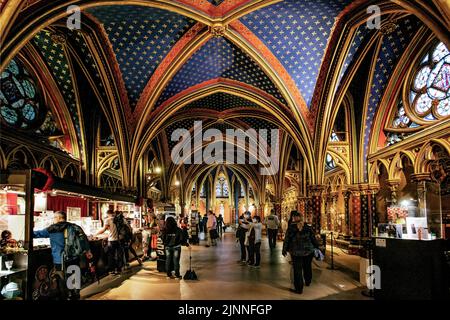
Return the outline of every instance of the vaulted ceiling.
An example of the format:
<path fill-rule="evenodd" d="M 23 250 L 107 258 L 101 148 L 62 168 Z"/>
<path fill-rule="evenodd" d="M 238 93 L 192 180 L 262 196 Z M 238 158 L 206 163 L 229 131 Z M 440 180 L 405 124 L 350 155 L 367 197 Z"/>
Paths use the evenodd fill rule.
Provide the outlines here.
<path fill-rule="evenodd" d="M 212 0 L 64 1 L 36 0 L 23 2 L 10 0 L 2 3 L 8 9 L 7 3 L 18 3 L 16 15 L 6 10 L 15 20 L 3 30 L 2 69 L 23 47 L 38 53 L 56 84 L 72 117 L 81 148 L 86 129 L 78 89 L 80 81 L 88 81 L 112 131 L 121 157 L 122 167 L 132 176 L 136 173 L 137 163 L 155 139 L 168 142 L 172 131 L 179 125 L 191 130 L 194 120 L 207 119 L 208 124 L 223 130 L 228 126 L 243 128 L 280 128 L 297 146 L 311 168 L 318 153 L 313 149 L 320 137 L 320 128 L 332 121 L 325 110 L 333 106 L 334 95 L 342 90 L 344 94 L 362 59 L 372 46 L 376 63 L 370 79 L 370 92 L 364 122 L 363 141 L 368 144 L 374 116 L 390 77 L 403 52 L 420 28 L 425 24 L 442 37 L 444 26 L 418 20 L 413 12 L 436 11 L 434 6 L 407 11 L 415 5 L 408 1 L 288 0 Z M 382 34 L 380 30 L 370 30 L 363 21 L 368 18 L 367 6 L 376 2 L 385 10 L 384 18 L 395 25 L 395 29 Z M 66 26 L 68 4 L 78 5 L 81 9 L 81 29 L 71 31 Z M 169 155 L 174 143 L 165 143 L 165 154 Z M 83 80 L 79 75 L 81 71 L 85 73 Z"/>

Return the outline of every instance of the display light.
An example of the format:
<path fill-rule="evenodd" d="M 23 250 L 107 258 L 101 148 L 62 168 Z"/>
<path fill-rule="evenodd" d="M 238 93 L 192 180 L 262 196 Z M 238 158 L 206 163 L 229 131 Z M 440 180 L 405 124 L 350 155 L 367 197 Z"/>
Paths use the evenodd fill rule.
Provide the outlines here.
<path fill-rule="evenodd" d="M 158 174 L 162 173 L 160 172 L 162 171 L 160 167 L 156 167 L 155 169 L 155 173 Z"/>
<path fill-rule="evenodd" d="M 179 186 L 180 184 L 180 183 L 177 179 L 174 184 L 176 185 L 174 186 Z"/>

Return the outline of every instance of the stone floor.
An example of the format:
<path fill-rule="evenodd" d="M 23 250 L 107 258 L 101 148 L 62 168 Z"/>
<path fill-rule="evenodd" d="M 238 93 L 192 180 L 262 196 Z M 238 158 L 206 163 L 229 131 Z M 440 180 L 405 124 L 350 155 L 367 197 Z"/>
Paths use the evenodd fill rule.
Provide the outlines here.
<path fill-rule="evenodd" d="M 313 281 L 310 287 L 305 287 L 302 295 L 295 294 L 290 292 L 290 265 L 281 254 L 281 243 L 277 244 L 277 249 L 271 254 L 268 248 L 267 239 L 263 239 L 261 269 L 256 269 L 241 265 L 236 262 L 239 257 L 239 248 L 232 233 L 227 233 L 216 247 L 205 248 L 204 243 L 199 246 L 192 246 L 192 265 L 200 281 L 190 281 L 170 279 L 166 279 L 166 274 L 157 272 L 155 262 L 146 262 L 143 267 L 134 266 L 129 273 L 119 277 L 108 276 L 99 283 L 81 291 L 85 299 L 102 300 L 221 300 L 279 300 L 302 299 L 347 299 L 358 300 L 367 299 L 361 293 L 363 289 L 358 281 L 349 274 L 340 270 L 327 270 L 328 264 L 324 262 L 313 261 Z M 183 275 L 189 267 L 189 248 L 182 247 L 181 272 Z"/>

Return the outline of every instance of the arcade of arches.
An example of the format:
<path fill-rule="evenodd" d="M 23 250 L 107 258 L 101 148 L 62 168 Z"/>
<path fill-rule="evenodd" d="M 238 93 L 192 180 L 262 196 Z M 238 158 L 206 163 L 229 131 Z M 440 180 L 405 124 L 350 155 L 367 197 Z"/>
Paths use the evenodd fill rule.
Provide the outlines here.
<path fill-rule="evenodd" d="M 173 204 L 178 215 L 197 210 L 203 215 L 209 209 L 223 216 L 226 225 L 235 226 L 238 217 L 246 210 L 264 218 L 273 208 L 280 219 L 287 219 L 292 209 L 312 218 L 314 231 L 324 234 L 333 232 L 336 243 L 353 255 L 363 254 L 363 240 L 379 231 L 377 225 L 389 222 L 388 208 L 393 206 L 417 208 L 420 212 L 439 210 L 430 209 L 431 204 L 439 203 L 440 226 L 430 226 L 430 232 L 441 238 L 450 238 L 450 7 L 445 1 L 431 0 L 426 7 L 413 1 L 285 0 L 250 0 L 196 1 L 178 0 L 100 1 L 7 0 L 0 3 L 1 9 L 0 170 L 43 169 L 63 179 L 136 199 L 150 207 L 163 203 Z M 215 138 L 205 139 L 182 152 L 185 160 L 216 148 L 219 136 L 232 129 L 268 131 L 270 153 L 277 156 L 277 169 L 267 176 L 259 170 L 268 164 L 258 157 L 253 164 L 218 161 L 218 150 L 211 155 L 212 160 L 175 162 L 173 156 L 179 139 L 172 139 L 179 128 L 195 137 L 195 126 L 201 121 L 203 132 L 215 128 Z M 380 7 L 379 28 L 370 28 L 367 21 L 374 18 L 367 8 L 374 3 Z M 256 156 L 248 146 L 241 149 L 247 160 Z M 236 143 L 225 139 L 220 141 L 220 147 Z M 81 12 L 67 10 L 68 5 L 77 5 Z M 279 130 L 276 137 L 269 135 L 274 128 Z"/>

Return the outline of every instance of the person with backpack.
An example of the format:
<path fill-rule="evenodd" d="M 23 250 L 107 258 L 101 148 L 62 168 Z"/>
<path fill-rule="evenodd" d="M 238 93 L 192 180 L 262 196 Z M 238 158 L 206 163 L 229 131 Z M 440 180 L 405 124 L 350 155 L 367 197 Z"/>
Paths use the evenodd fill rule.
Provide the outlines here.
<path fill-rule="evenodd" d="M 265 224 L 267 228 L 268 237 L 269 245 L 271 251 L 276 248 L 276 243 L 278 231 L 278 229 L 280 225 L 279 220 L 273 208 L 270 213 L 265 219 Z"/>
<path fill-rule="evenodd" d="M 142 265 L 142 261 L 139 257 L 134 248 L 133 245 L 136 239 L 131 226 L 123 215 L 123 212 L 119 211 L 116 211 L 116 215 L 114 221 L 118 230 L 119 237 L 119 241 L 123 251 L 124 255 L 124 263 L 126 267 L 129 267 L 129 262 L 130 256 L 129 258 L 130 251 L 141 266 Z"/>
<path fill-rule="evenodd" d="M 108 238 L 108 247 L 107 251 L 108 257 L 108 269 L 111 275 L 115 275 L 119 274 L 122 270 L 123 264 L 123 251 L 119 239 L 119 231 L 115 222 L 116 213 L 111 209 L 107 211 L 108 218 L 105 220 L 103 228 L 98 231 L 96 235 L 102 234 L 108 230 L 109 231 Z"/>
<path fill-rule="evenodd" d="M 180 269 L 181 247 L 182 245 L 189 246 L 188 240 L 184 235 L 183 231 L 177 225 L 175 218 L 169 215 L 165 223 L 165 227 L 162 234 L 162 239 L 165 247 L 166 259 L 166 263 L 165 267 L 168 278 L 173 278 L 172 271 L 175 271 L 175 278 L 181 278 Z"/>
<path fill-rule="evenodd" d="M 57 298 L 76 300 L 80 298 L 79 289 L 68 289 L 65 281 L 67 268 L 72 265 L 80 266 L 80 261 L 84 255 L 89 260 L 94 258 L 90 250 L 89 241 L 83 230 L 79 226 L 66 221 L 67 213 L 60 211 L 54 212 L 54 224 L 45 229 L 32 232 L 34 238 L 49 238 L 53 262 L 52 281 L 56 283 L 55 287 L 59 288 L 60 297 Z"/>
<path fill-rule="evenodd" d="M 295 289 L 289 289 L 292 291 L 301 295 L 303 291 L 303 285 L 310 286 L 312 279 L 312 265 L 311 267 L 315 249 L 319 247 L 319 245 L 316 239 L 312 228 L 309 224 L 301 222 L 300 212 L 295 211 L 291 211 L 291 222 L 288 228 L 286 236 L 283 245 L 282 255 L 286 257 L 289 252 L 292 260 L 294 275 L 294 285 Z"/>

